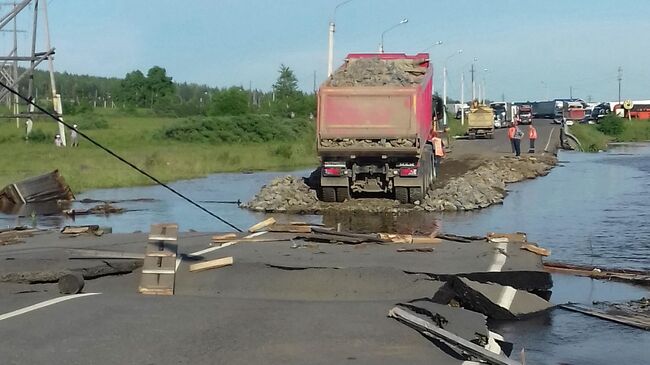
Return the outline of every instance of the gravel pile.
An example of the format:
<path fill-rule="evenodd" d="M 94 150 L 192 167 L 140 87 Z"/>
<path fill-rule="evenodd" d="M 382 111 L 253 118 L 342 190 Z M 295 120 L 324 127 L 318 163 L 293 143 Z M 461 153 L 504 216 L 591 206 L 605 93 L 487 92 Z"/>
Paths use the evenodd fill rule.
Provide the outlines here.
<path fill-rule="evenodd" d="M 506 184 L 546 175 L 555 163 L 555 159 L 517 158 L 505 157 L 487 161 L 477 168 L 469 171 L 459 177 L 450 179 L 444 186 L 430 190 L 421 205 L 400 205 L 397 201 L 384 199 L 354 199 L 341 203 L 325 203 L 318 200 L 315 191 L 310 189 L 301 179 L 290 176 L 275 179 L 269 184 L 264 186 L 251 202 L 243 203 L 242 207 L 256 211 L 267 212 L 279 212 L 312 214 L 327 211 L 333 212 L 340 211 L 378 212 L 401 212 L 413 210 L 440 211 L 463 211 L 484 208 L 494 204 L 502 203 L 506 193 Z"/>
<path fill-rule="evenodd" d="M 427 70 L 427 68 L 420 65 L 423 60 L 412 60 L 408 59 L 390 60 L 384 60 L 377 58 L 368 58 L 364 59 L 353 59 L 348 62 L 346 66 L 339 69 L 333 74 L 329 86 L 338 87 L 363 86 L 383 86 L 387 85 L 400 86 L 410 86 L 421 82 Z"/>
<path fill-rule="evenodd" d="M 249 202 L 242 204 L 242 207 L 255 211 L 266 212 L 298 212 L 302 211 L 309 212 L 313 211 L 318 202 L 316 192 L 312 190 L 304 183 L 302 179 L 291 176 L 285 176 L 273 180 L 268 184 L 263 186 L 260 192 Z"/>
<path fill-rule="evenodd" d="M 502 203 L 506 193 L 505 184 L 533 178 L 547 174 L 554 164 L 553 162 L 540 161 L 535 158 L 523 158 L 519 160 L 511 158 L 500 158 L 502 159 L 487 162 L 476 169 L 472 170 L 462 176 L 449 180 L 445 186 L 429 191 L 421 207 L 428 211 L 460 211 L 484 208 L 494 204 Z"/>

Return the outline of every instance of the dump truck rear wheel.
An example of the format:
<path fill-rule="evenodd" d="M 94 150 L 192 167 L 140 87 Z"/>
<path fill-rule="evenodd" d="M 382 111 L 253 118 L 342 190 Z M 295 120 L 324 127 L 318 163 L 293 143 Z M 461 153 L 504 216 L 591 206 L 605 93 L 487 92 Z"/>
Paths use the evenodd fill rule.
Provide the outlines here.
<path fill-rule="evenodd" d="M 403 204 L 407 204 L 409 202 L 408 195 L 408 188 L 404 187 L 395 187 L 395 197 L 399 202 Z"/>
<path fill-rule="evenodd" d="M 334 187 L 322 187 L 321 198 L 322 196 L 322 201 L 327 202 L 336 202 L 336 191 Z"/>
<path fill-rule="evenodd" d="M 347 187 L 337 187 L 336 190 L 336 201 L 340 202 L 344 202 L 346 200 L 350 198 L 349 188 Z"/>
<path fill-rule="evenodd" d="M 422 192 L 422 188 L 409 188 L 409 202 L 414 204 L 417 200 L 418 201 L 422 202 L 423 195 Z"/>

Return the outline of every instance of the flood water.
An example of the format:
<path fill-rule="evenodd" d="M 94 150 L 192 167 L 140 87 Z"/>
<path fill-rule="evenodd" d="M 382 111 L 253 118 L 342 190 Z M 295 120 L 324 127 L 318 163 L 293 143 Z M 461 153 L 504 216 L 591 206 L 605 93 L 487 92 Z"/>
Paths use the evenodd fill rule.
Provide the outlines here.
<path fill-rule="evenodd" d="M 283 220 L 323 221 L 329 225 L 341 222 L 344 227 L 366 231 L 430 232 L 437 228 L 450 233 L 483 235 L 489 231 L 510 232 L 518 230 L 528 232 L 528 239 L 552 250 L 552 261 L 601 266 L 650 270 L 650 144 L 616 146 L 606 153 L 592 154 L 561 152 L 560 165 L 545 177 L 508 186 L 509 195 L 503 204 L 477 212 L 433 214 L 376 215 L 345 215 L 282 217 Z M 650 364 L 650 333 L 556 308 L 547 315 L 524 321 L 493 323 L 491 328 L 516 344 L 515 351 L 525 350 L 528 364 Z M 151 223 L 177 222 L 182 230 L 213 231 L 228 231 L 229 228 L 160 187 L 152 187 L 94 190 L 77 195 L 77 199 L 120 200 L 151 198 L 151 202 L 123 202 L 116 205 L 133 211 L 118 215 L 77 217 L 75 221 L 57 216 L 40 216 L 21 218 L 9 215 L 0 215 L 0 226 L 37 223 L 41 227 L 61 226 L 71 224 L 96 224 L 112 227 L 113 232 L 147 231 Z M 265 172 L 250 174 L 216 174 L 203 179 L 175 182 L 172 186 L 197 201 L 247 201 L 271 178 L 288 174 Z M 555 303 L 577 302 L 587 304 L 595 300 L 621 301 L 650 296 L 648 289 L 617 283 L 608 283 L 570 276 L 554 275 L 555 284 L 551 301 Z M 266 215 L 239 209 L 236 204 L 205 202 L 205 206 L 241 228 L 245 228 L 263 219 Z M 295 171 L 293 175 L 306 176 L 310 171 Z M 75 208 L 88 208 L 94 204 L 75 204 Z"/>

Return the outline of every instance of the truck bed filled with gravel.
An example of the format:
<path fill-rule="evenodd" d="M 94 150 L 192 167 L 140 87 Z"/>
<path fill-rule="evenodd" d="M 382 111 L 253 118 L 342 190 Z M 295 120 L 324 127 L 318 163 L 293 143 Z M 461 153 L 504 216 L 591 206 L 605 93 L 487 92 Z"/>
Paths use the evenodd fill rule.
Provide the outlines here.
<path fill-rule="evenodd" d="M 408 59 L 386 60 L 375 58 L 361 58 L 348 60 L 345 65 L 334 72 L 329 82 L 329 86 L 335 87 L 374 86 L 409 86 L 421 83 L 427 71 L 427 67 L 422 66 L 424 59 Z"/>

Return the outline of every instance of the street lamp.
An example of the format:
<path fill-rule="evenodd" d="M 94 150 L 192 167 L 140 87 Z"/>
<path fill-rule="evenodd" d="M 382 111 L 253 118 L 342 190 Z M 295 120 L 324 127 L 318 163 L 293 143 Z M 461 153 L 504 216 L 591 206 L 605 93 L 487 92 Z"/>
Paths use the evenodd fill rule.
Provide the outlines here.
<path fill-rule="evenodd" d="M 388 32 L 401 25 L 408 23 L 408 19 L 404 18 L 398 23 L 385 30 L 382 32 L 380 41 L 379 50 L 380 53 L 384 53 L 384 35 Z"/>
<path fill-rule="evenodd" d="M 425 52 L 430 49 L 436 46 L 444 44 L 443 43 L 443 41 L 437 41 L 437 42 L 426 48 L 419 52 L 421 53 Z"/>
<path fill-rule="evenodd" d="M 485 68 L 483 70 L 484 74 L 482 78 L 482 88 L 480 85 L 479 97 L 481 101 L 481 104 L 485 104 L 486 94 L 486 81 L 485 74 L 487 74 L 488 70 L 489 69 Z M 481 96 L 482 93 L 482 98 Z"/>
<path fill-rule="evenodd" d="M 458 51 L 451 55 L 446 58 L 444 63 L 443 66 L 443 105 L 444 109 L 443 118 L 443 125 L 447 127 L 447 66 L 446 66 L 448 61 L 455 56 L 462 54 L 463 50 L 459 49 Z"/>
<path fill-rule="evenodd" d="M 465 64 L 460 68 L 463 70 L 461 74 L 461 125 L 464 125 L 465 119 L 465 114 L 464 110 L 465 105 L 464 92 L 464 82 L 465 84 L 464 73 L 465 67 L 466 67 L 470 64 L 472 64 L 472 80 L 473 78 L 473 63 L 478 61 L 478 57 L 474 57 L 473 61 Z"/>
<path fill-rule="evenodd" d="M 328 77 L 332 76 L 333 70 L 333 50 L 334 44 L 335 22 L 335 18 L 337 9 L 353 0 L 346 0 L 336 5 L 333 12 L 331 19 L 329 23 L 329 28 L 328 51 Z"/>

